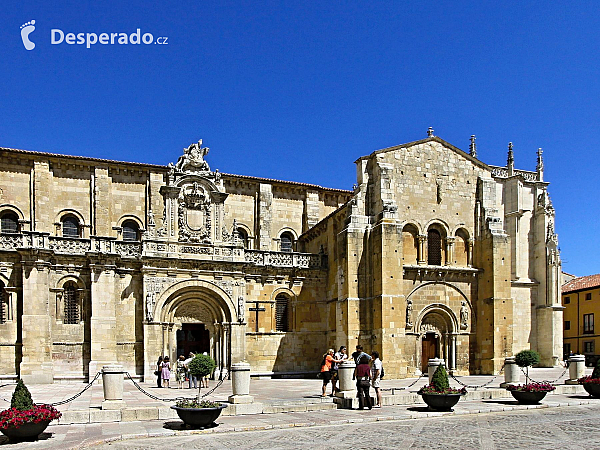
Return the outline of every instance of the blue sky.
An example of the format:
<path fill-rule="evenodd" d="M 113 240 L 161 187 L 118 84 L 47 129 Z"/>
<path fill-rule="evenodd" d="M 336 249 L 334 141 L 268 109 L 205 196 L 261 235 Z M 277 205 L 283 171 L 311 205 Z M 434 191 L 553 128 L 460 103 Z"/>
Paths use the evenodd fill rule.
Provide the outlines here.
<path fill-rule="evenodd" d="M 579 275 L 600 273 L 600 260 L 593 254 L 600 246 L 600 227 L 597 220 L 597 178 L 599 153 L 594 142 L 600 121 L 599 18 L 597 2 L 585 1 L 553 5 L 548 2 L 337 2 L 204 1 L 156 2 L 52 2 L 7 0 L 0 9 L 0 111 L 0 146 L 160 164 L 174 163 L 184 147 L 202 138 L 211 151 L 207 161 L 222 172 L 269 177 L 350 189 L 356 178 L 353 160 L 374 150 L 426 137 L 427 127 L 434 126 L 435 134 L 466 151 L 471 133 L 477 135 L 479 158 L 489 164 L 505 165 L 507 142 L 514 142 L 516 167 L 534 171 L 537 147 L 544 148 L 546 178 L 555 207 L 564 270 Z M 138 29 L 155 37 L 168 37 L 168 45 L 71 45 L 50 43 L 51 28 L 73 33 L 134 32 Z M 37 47 L 27 52 L 21 42 L 20 25 L 35 19 L 36 23 L 30 37 Z"/>

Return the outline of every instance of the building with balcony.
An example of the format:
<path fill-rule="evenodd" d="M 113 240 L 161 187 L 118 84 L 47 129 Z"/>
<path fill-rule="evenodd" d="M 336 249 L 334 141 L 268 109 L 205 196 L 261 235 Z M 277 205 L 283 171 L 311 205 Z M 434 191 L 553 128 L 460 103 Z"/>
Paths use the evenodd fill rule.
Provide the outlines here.
<path fill-rule="evenodd" d="M 595 318 L 600 318 L 600 274 L 573 278 L 562 286 L 562 302 L 564 306 L 564 341 L 563 348 L 565 357 L 572 353 L 586 355 L 586 365 L 595 365 L 600 353 L 600 333 L 594 322 Z"/>
<path fill-rule="evenodd" d="M 562 307 L 560 301 L 560 260 L 554 228 L 554 212 L 544 179 L 541 151 L 536 172 L 516 170 L 511 145 L 506 167 L 489 166 L 477 159 L 474 137 L 468 154 L 430 133 L 427 139 L 379 150 L 357 160 L 357 184 L 353 192 L 314 185 L 222 173 L 209 167 L 202 141 L 188 147 L 176 163 L 163 166 L 0 148 L 0 337 L 1 377 L 21 376 L 25 381 L 86 380 L 107 363 L 121 363 L 131 375 L 152 379 L 157 356 L 207 352 L 214 357 L 221 372 L 236 361 L 247 360 L 256 374 L 314 373 L 326 348 L 358 344 L 380 351 L 390 377 L 412 376 L 425 368 L 428 358 L 441 356 L 456 373 L 493 373 L 501 367 L 505 357 L 527 347 L 541 352 L 543 365 L 552 365 L 562 356 Z"/>

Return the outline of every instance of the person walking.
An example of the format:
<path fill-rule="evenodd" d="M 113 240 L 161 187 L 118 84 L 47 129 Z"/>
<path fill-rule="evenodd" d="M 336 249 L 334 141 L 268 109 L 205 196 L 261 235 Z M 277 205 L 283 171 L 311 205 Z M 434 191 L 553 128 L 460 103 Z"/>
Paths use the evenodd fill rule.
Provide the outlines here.
<path fill-rule="evenodd" d="M 372 408 L 372 404 L 369 392 L 371 381 L 371 369 L 369 365 L 369 360 L 366 354 L 360 357 L 359 363 L 356 367 L 355 372 L 357 392 L 357 396 L 359 401 L 359 410 L 364 410 L 365 403 L 370 411 Z"/>
<path fill-rule="evenodd" d="M 162 388 L 162 367 L 163 357 L 164 356 L 160 355 L 157 362 L 157 370 L 155 371 L 155 375 L 157 375 L 157 386 L 158 388 Z"/>
<path fill-rule="evenodd" d="M 169 388 L 170 374 L 170 367 L 169 356 L 165 356 L 163 361 L 161 365 L 161 371 L 163 383 L 164 387 Z"/>
<path fill-rule="evenodd" d="M 327 386 L 331 380 L 332 370 L 331 372 L 332 364 L 335 362 L 339 363 L 342 360 L 335 360 L 333 356 L 334 354 L 334 349 L 329 349 L 323 356 L 321 368 L 321 376 L 323 380 L 322 391 L 322 397 L 326 397 L 326 390 Z"/>
<path fill-rule="evenodd" d="M 382 405 L 382 396 L 380 387 L 380 383 L 383 365 L 379 358 L 379 354 L 377 351 L 373 351 L 372 354 L 373 361 L 371 371 L 372 382 L 372 386 L 375 390 L 377 405 L 376 403 L 375 407 L 380 408 Z"/>
<path fill-rule="evenodd" d="M 190 352 L 188 357 L 189 358 L 185 360 L 186 372 L 189 382 L 189 389 L 193 388 L 196 389 L 198 388 L 198 380 L 196 376 L 192 375 L 192 374 L 189 370 L 188 364 L 194 359 L 195 355 L 193 352 Z"/>
<path fill-rule="evenodd" d="M 347 350 L 346 346 L 340 346 L 339 351 L 334 354 L 334 361 L 341 361 L 339 362 L 334 362 L 332 365 L 331 373 L 332 392 L 332 396 L 340 390 L 337 387 L 339 364 L 348 358 Z"/>

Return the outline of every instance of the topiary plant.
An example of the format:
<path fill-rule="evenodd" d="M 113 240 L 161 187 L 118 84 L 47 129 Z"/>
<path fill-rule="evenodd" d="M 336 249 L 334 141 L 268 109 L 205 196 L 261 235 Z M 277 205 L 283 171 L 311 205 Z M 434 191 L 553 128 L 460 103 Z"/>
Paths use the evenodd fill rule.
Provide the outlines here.
<path fill-rule="evenodd" d="M 33 408 L 34 404 L 31 395 L 29 391 L 21 379 L 19 379 L 12 396 L 11 401 L 11 407 L 21 411 L 29 410 Z"/>
<path fill-rule="evenodd" d="M 591 379 L 596 379 L 600 378 L 600 358 L 597 362 L 595 367 L 591 376 Z"/>
<path fill-rule="evenodd" d="M 212 374 L 216 366 L 216 364 L 213 358 L 207 355 L 196 355 L 193 360 L 188 363 L 188 369 L 192 375 L 200 379 L 209 375 Z M 197 397 L 198 403 L 200 400 L 200 386 L 199 388 Z"/>
<path fill-rule="evenodd" d="M 529 384 L 529 379 L 528 375 L 529 367 L 536 364 L 540 363 L 540 358 L 539 354 L 535 351 L 531 350 L 523 350 L 515 355 L 515 362 L 520 368 L 526 367 L 526 384 Z"/>
<path fill-rule="evenodd" d="M 448 375 L 444 366 L 440 364 L 434 373 L 432 377 L 431 383 L 435 388 L 436 391 L 443 392 L 447 391 L 449 388 L 449 384 Z"/>

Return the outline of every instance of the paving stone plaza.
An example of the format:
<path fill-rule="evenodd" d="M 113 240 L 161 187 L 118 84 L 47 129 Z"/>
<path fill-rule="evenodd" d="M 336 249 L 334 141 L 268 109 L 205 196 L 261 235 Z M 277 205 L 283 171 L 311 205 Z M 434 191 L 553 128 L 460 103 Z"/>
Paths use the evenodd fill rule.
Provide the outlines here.
<path fill-rule="evenodd" d="M 571 448 L 583 440 L 587 448 L 597 448 L 600 444 L 597 418 L 600 414 L 600 401 L 589 397 L 579 385 L 563 385 L 568 375 L 562 368 L 546 369 L 531 369 L 530 376 L 535 380 L 557 380 L 557 391 L 548 395 L 541 405 L 518 405 L 506 390 L 499 388 L 504 376 L 497 377 L 487 387 L 469 390 L 469 394 L 449 413 L 431 412 L 415 393 L 427 379 L 382 380 L 383 407 L 371 410 L 338 409 L 330 397 L 320 398 L 320 379 L 252 379 L 250 389 L 255 404 L 261 404 L 263 413 L 233 415 L 226 409 L 213 428 L 202 430 L 185 429 L 169 407 L 174 403 L 155 400 L 142 393 L 128 380 L 124 381 L 124 400 L 127 408 L 119 411 L 102 410 L 103 392 L 101 385 L 95 384 L 76 399 L 58 408 L 64 413 L 60 421 L 52 423 L 38 442 L 8 445 L 6 438 L 0 438 L 0 444 L 12 448 L 83 448 L 100 445 L 122 448 L 190 447 L 195 448 L 295 448 L 317 442 L 324 447 L 388 448 L 392 447 L 413 448 Z M 84 384 L 31 385 L 31 393 L 36 402 L 55 403 L 69 398 L 80 391 Z M 143 382 L 140 387 L 156 397 L 167 399 L 195 396 L 195 390 L 160 389 Z M 224 402 L 232 392 L 231 381 L 226 381 L 206 398 Z M 482 385 L 491 380 L 491 376 L 459 377 L 460 382 L 470 385 Z M 0 402 L 9 402 L 14 384 L 0 386 Z M 374 442 L 361 440 L 366 436 L 373 436 Z M 454 437 L 449 430 L 459 430 Z"/>

